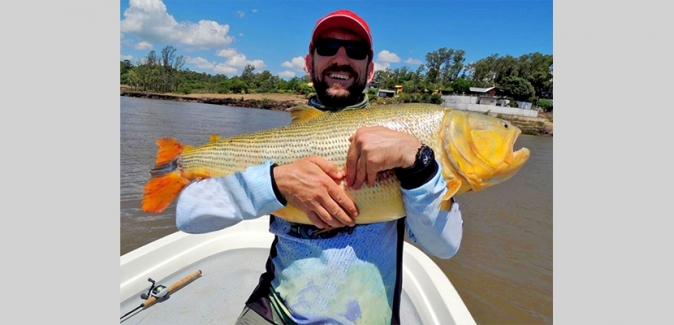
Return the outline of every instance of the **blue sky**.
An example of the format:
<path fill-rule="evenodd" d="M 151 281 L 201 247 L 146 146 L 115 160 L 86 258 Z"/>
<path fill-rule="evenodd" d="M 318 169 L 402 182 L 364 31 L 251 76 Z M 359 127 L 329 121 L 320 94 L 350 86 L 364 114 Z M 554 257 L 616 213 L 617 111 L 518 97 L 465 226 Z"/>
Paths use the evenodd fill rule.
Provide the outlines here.
<path fill-rule="evenodd" d="M 409 67 L 414 70 L 425 61 L 426 54 L 444 47 L 465 50 L 466 64 L 494 54 L 518 56 L 534 52 L 552 55 L 553 33 L 553 2 L 544 0 L 492 1 L 477 0 L 467 1 L 444 0 L 440 1 L 346 1 L 298 1 L 150 0 L 122 0 L 120 4 L 120 60 L 128 59 L 135 63 L 153 49 L 159 54 L 164 45 L 172 45 L 177 49 L 176 54 L 186 56 L 185 68 L 212 74 L 221 73 L 231 76 L 240 74 L 246 63 L 254 64 L 257 73 L 266 70 L 285 78 L 304 75 L 302 58 L 307 54 L 310 34 L 316 21 L 327 13 L 339 9 L 349 9 L 363 17 L 370 27 L 373 36 L 375 69 Z"/>

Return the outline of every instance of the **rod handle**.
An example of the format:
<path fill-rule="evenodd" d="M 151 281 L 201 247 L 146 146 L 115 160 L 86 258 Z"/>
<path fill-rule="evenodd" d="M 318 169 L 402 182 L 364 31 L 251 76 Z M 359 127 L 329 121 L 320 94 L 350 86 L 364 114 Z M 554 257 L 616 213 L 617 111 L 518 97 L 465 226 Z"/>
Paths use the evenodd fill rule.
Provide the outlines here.
<path fill-rule="evenodd" d="M 198 270 L 175 283 L 168 287 L 168 291 L 167 294 L 170 294 L 193 280 L 202 274 L 202 270 Z M 157 299 L 155 296 L 151 296 L 149 299 L 145 300 L 142 304 L 143 308 L 151 305 L 157 301 Z"/>

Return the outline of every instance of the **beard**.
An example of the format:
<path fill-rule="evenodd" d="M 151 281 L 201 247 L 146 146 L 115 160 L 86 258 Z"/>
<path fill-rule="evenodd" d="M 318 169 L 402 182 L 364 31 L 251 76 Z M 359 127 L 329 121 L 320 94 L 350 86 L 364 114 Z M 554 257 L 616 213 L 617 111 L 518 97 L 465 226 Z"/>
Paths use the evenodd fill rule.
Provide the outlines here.
<path fill-rule="evenodd" d="M 314 67 L 311 77 L 315 89 L 319 100 L 322 104 L 328 107 L 344 107 L 357 104 L 361 97 L 367 82 L 348 65 L 343 66 L 332 66 L 325 69 L 323 73 L 323 78 L 319 78 Z M 331 72 L 346 72 L 350 74 L 355 81 L 348 87 L 344 88 L 341 84 L 337 83 L 330 85 L 325 81 L 325 75 Z"/>

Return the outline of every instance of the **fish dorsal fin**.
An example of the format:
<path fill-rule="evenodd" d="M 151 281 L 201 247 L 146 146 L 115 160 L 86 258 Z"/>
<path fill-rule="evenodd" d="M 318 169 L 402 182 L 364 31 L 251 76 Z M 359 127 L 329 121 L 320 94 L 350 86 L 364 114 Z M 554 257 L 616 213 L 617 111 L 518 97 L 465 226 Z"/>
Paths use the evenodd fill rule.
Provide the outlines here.
<path fill-rule="evenodd" d="M 326 113 L 311 106 L 305 105 L 298 106 L 292 107 L 288 109 L 290 112 L 292 119 L 291 124 L 307 121 L 325 114 Z"/>
<path fill-rule="evenodd" d="M 219 140 L 221 138 L 220 135 L 216 134 L 212 134 L 209 139 L 209 142 L 215 142 Z"/>

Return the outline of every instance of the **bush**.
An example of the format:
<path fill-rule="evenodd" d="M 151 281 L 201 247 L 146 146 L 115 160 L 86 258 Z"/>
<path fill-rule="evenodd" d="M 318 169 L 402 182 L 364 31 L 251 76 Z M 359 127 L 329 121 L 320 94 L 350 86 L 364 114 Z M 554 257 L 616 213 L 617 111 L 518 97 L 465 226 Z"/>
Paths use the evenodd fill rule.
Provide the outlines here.
<path fill-rule="evenodd" d="M 543 109 L 543 111 L 548 112 L 552 111 L 553 109 L 553 104 L 550 100 L 546 99 L 540 99 L 537 104 L 539 107 Z"/>
<path fill-rule="evenodd" d="M 435 104 L 440 104 L 443 102 L 442 95 L 438 93 L 437 93 L 430 95 L 430 103 Z"/>
<path fill-rule="evenodd" d="M 179 92 L 186 94 L 188 94 L 192 93 L 193 89 L 189 86 L 185 85 L 181 86 L 180 85 Z"/>

